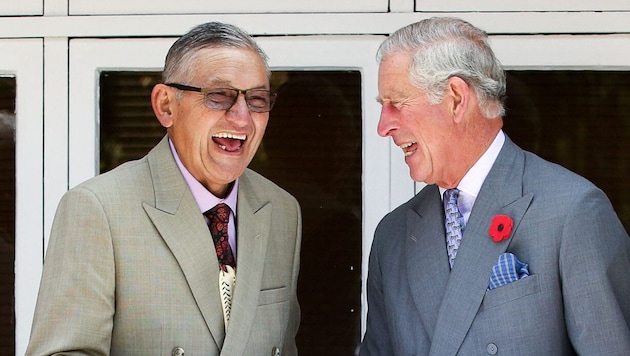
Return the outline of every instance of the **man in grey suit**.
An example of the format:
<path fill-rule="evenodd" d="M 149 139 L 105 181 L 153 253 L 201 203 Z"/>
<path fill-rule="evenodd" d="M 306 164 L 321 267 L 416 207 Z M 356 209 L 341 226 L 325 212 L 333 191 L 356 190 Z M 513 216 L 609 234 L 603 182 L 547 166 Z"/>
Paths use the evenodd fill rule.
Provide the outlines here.
<path fill-rule="evenodd" d="M 393 140 L 403 151 L 413 179 L 429 184 L 413 198 L 383 218 L 376 230 L 369 261 L 367 327 L 360 352 L 362 356 L 375 355 L 626 355 L 630 353 L 630 240 L 605 194 L 584 178 L 520 149 L 502 132 L 503 100 L 505 93 L 505 73 L 489 46 L 486 33 L 459 19 L 431 18 L 400 29 L 387 39 L 379 49 L 379 100 L 383 105 L 377 133 Z"/>
<path fill-rule="evenodd" d="M 236 27 L 220 23 L 208 23 L 196 27 L 176 41 L 167 54 L 162 82 L 153 88 L 151 99 L 156 117 L 167 130 L 167 136 L 144 158 L 121 165 L 70 190 L 62 199 L 53 225 L 27 355 L 71 354 L 116 355 L 297 355 L 295 339 L 299 323 L 299 308 L 296 295 L 301 233 L 301 213 L 297 201 L 284 190 L 247 168 L 262 139 L 275 98 L 269 87 L 270 72 L 265 55 L 252 38 Z"/>

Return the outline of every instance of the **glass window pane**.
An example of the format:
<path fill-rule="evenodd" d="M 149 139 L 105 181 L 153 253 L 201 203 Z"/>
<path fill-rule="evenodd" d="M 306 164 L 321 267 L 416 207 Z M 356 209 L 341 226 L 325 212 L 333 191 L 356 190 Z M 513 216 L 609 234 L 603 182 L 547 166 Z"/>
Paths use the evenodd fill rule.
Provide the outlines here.
<path fill-rule="evenodd" d="M 282 71 L 273 73 L 272 89 L 279 92 L 263 141 L 250 167 L 266 176 L 293 194 L 300 202 L 303 212 L 303 236 L 301 269 L 298 291 L 302 313 L 302 320 L 297 340 L 300 355 L 352 355 L 360 339 L 361 256 L 362 246 L 361 128 L 362 124 L 361 101 L 361 74 L 357 71 Z M 160 72 L 102 72 L 100 79 L 100 156 L 101 172 L 106 171 L 127 160 L 142 157 L 166 133 L 151 111 L 150 94 L 152 86 L 160 80 Z"/>
<path fill-rule="evenodd" d="M 586 177 L 606 192 L 627 231 L 630 230 L 630 188 L 626 181 L 630 175 L 630 85 L 630 72 L 618 71 L 508 71 L 505 131 L 521 147 L 537 154 L 546 159 L 559 164 Z"/>
<path fill-rule="evenodd" d="M 15 275 L 14 271 L 15 249 L 15 113 L 16 82 L 15 77 L 0 77 L 0 354 L 11 355 L 15 353 L 15 316 L 14 309 Z"/>
<path fill-rule="evenodd" d="M 251 166 L 293 194 L 301 204 L 303 215 L 302 259 L 298 291 L 302 313 L 302 321 L 297 339 L 300 355 L 352 355 L 360 340 L 361 253 L 362 240 L 361 132 L 362 126 L 361 99 L 361 76 L 359 71 L 293 71 L 289 72 L 274 72 L 274 84 L 278 86 L 278 100 L 272 112 L 263 143 Z"/>
<path fill-rule="evenodd" d="M 151 106 L 150 97 L 153 86 L 161 80 L 161 72 L 102 72 L 100 76 L 100 171 L 105 172 L 127 161 L 143 157 L 164 136 L 166 131 L 155 117 Z"/>

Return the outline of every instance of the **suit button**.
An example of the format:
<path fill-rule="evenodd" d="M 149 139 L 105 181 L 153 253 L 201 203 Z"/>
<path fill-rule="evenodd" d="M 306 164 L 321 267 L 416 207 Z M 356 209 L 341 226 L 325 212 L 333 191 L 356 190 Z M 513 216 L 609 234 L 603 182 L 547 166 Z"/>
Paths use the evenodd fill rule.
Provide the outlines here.
<path fill-rule="evenodd" d="M 271 355 L 274 356 L 280 356 L 281 354 L 280 349 L 277 347 L 273 347 Z"/>
<path fill-rule="evenodd" d="M 493 343 L 489 343 L 487 346 L 487 351 L 489 355 L 493 355 L 497 354 L 498 350 L 498 347 Z"/>
<path fill-rule="evenodd" d="M 172 351 L 172 356 L 184 356 L 185 354 L 184 350 L 183 348 L 178 346 L 179 347 L 175 347 Z"/>

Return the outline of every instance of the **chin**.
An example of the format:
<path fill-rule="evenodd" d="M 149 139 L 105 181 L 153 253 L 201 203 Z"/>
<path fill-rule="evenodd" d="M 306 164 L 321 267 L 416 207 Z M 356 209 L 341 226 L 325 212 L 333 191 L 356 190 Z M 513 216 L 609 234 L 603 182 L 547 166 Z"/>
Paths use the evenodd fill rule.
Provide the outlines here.
<path fill-rule="evenodd" d="M 433 184 L 434 182 L 425 174 L 418 174 L 410 173 L 411 178 L 416 182 L 422 182 L 428 184 Z"/>

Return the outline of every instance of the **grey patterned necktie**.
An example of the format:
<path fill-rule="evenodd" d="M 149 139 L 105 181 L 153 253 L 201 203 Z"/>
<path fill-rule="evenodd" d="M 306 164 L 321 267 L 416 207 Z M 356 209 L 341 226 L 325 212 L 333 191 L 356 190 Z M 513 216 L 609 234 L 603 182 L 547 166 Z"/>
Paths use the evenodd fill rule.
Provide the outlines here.
<path fill-rule="evenodd" d="M 445 212 L 445 224 L 446 232 L 447 252 L 448 254 L 450 267 L 453 268 L 454 262 L 463 234 L 464 228 L 464 218 L 458 208 L 457 203 L 460 191 L 455 188 L 453 189 L 449 189 L 444 192 L 443 200 Z"/>

